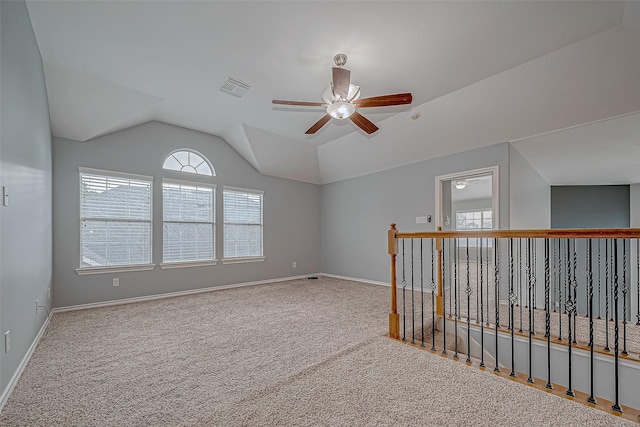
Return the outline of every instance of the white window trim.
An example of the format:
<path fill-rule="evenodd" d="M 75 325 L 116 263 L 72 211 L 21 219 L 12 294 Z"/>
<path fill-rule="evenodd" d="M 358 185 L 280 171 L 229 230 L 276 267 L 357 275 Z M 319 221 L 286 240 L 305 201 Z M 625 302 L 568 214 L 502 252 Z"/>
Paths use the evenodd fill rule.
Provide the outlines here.
<path fill-rule="evenodd" d="M 185 267 L 204 266 L 210 266 L 217 265 L 218 260 L 215 256 L 217 251 L 215 246 L 217 245 L 217 224 L 215 212 L 217 208 L 216 200 L 214 198 L 214 220 L 211 224 L 213 225 L 214 247 L 214 258 L 210 260 L 187 261 L 165 262 L 164 259 L 164 239 L 163 242 L 163 248 L 162 257 L 163 261 L 160 265 L 162 269 L 172 269 Z M 162 178 L 162 184 L 167 183 L 172 184 L 211 188 L 217 194 L 217 184 L 201 183 L 193 181 L 181 180 L 166 178 Z M 163 209 L 162 218 L 163 230 L 165 222 L 174 223 L 183 223 L 178 221 L 164 221 L 164 199 L 163 197 Z M 207 176 L 205 175 L 201 175 L 193 174 L 197 176 Z M 185 150 L 176 150 L 180 152 Z"/>
<path fill-rule="evenodd" d="M 81 167 L 79 167 L 79 174 L 93 174 L 102 176 L 117 177 L 117 178 L 130 179 L 148 180 L 153 183 L 155 177 L 144 175 L 136 174 L 114 171 L 97 169 Z"/>
<path fill-rule="evenodd" d="M 78 275 L 88 275 L 110 273 L 130 272 L 139 271 L 149 271 L 155 268 L 156 264 L 138 264 L 134 265 L 115 266 L 109 267 L 91 267 L 79 268 L 75 270 Z"/>
<path fill-rule="evenodd" d="M 261 262 L 267 259 L 263 256 L 257 256 L 255 257 L 239 257 L 223 258 L 222 263 L 225 264 L 233 264 L 244 263 Z"/>
<path fill-rule="evenodd" d="M 230 190 L 228 191 L 243 192 L 249 194 L 261 195 L 263 197 L 262 201 L 261 224 L 262 256 L 248 257 L 224 257 L 224 241 L 223 244 L 223 256 L 222 263 L 225 264 L 246 263 L 257 262 L 261 262 L 265 260 L 264 251 L 264 191 L 227 186 L 223 186 L 223 200 L 224 198 L 224 191 Z M 224 205 L 223 208 L 223 221 L 222 223 L 223 229 L 226 224 L 224 216 Z"/>
<path fill-rule="evenodd" d="M 187 174 L 200 177 L 211 178 L 216 177 L 216 172 L 214 167 L 210 160 L 205 156 L 201 153 L 199 151 L 188 148 L 179 148 L 181 149 L 174 150 L 165 156 L 162 169 L 166 171 L 176 172 L 182 174 Z M 208 165 L 211 171 L 211 175 L 206 175 L 206 174 L 186 172 L 179 170 L 174 169 L 164 168 L 164 164 L 168 158 L 176 153 L 185 151 L 194 153 L 202 158 Z"/>
<path fill-rule="evenodd" d="M 78 187 L 81 188 L 81 174 L 91 174 L 103 176 L 109 176 L 126 179 L 150 180 L 151 184 L 150 200 L 151 210 L 150 221 L 151 227 L 151 232 L 150 236 L 151 260 L 153 260 L 153 219 L 154 215 L 153 208 L 153 185 L 154 177 L 145 175 L 136 174 L 98 169 L 93 168 L 79 167 L 78 180 L 79 178 Z M 79 267 L 76 271 L 78 275 L 85 275 L 109 273 L 127 272 L 132 271 L 149 271 L 154 269 L 157 264 L 152 263 L 148 264 L 136 264 L 101 267 Z M 78 245 L 79 251 L 79 264 L 82 265 L 82 237 L 80 232 Z M 80 214 L 79 219 L 82 223 L 83 218 Z"/>
<path fill-rule="evenodd" d="M 161 269 L 168 269 L 187 268 L 192 267 L 209 266 L 213 266 L 217 265 L 218 261 L 219 260 L 215 259 L 210 261 L 204 261 L 172 262 L 168 262 L 160 264 Z"/>

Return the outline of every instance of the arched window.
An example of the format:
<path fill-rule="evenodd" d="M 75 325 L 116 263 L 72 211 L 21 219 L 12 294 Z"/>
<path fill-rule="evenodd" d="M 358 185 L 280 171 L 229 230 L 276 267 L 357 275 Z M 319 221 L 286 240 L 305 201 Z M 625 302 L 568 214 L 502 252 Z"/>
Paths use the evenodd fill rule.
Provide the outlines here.
<path fill-rule="evenodd" d="M 178 171 L 209 176 L 215 176 L 215 171 L 209 161 L 202 155 L 192 150 L 182 149 L 173 152 L 166 158 L 163 165 L 163 169 L 173 170 Z"/>

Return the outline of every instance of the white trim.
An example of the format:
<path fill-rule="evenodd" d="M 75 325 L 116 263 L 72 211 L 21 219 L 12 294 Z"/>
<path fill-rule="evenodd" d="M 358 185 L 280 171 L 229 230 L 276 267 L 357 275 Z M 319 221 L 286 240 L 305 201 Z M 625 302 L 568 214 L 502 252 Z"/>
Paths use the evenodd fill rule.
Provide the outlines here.
<path fill-rule="evenodd" d="M 239 188 L 237 187 L 223 186 L 223 191 L 229 191 L 245 193 L 253 194 L 264 195 L 264 191 L 258 190 Z"/>
<path fill-rule="evenodd" d="M 102 176 L 109 177 L 114 177 L 126 179 L 132 179 L 147 180 L 153 182 L 154 178 L 153 176 L 149 176 L 115 171 L 96 169 L 91 168 L 79 167 L 79 174 L 86 174 Z"/>
<path fill-rule="evenodd" d="M 460 172 L 445 175 L 435 176 L 435 228 L 442 226 L 442 187 L 441 182 L 447 180 L 468 178 L 490 174 L 492 175 L 492 200 L 493 218 L 492 216 L 493 229 L 500 229 L 499 214 L 499 165 L 495 166 Z"/>
<path fill-rule="evenodd" d="M 94 274 L 115 273 L 125 272 L 140 271 L 149 271 L 155 268 L 156 264 L 138 264 L 134 265 L 117 266 L 107 267 L 88 267 L 76 269 L 77 275 L 90 275 Z"/>
<path fill-rule="evenodd" d="M 217 185 L 212 183 L 202 183 L 195 181 L 182 180 L 170 178 L 162 178 L 162 184 L 167 183 L 167 184 L 182 185 L 194 187 L 205 187 L 210 188 L 214 190 L 216 189 Z"/>
<path fill-rule="evenodd" d="M 181 148 L 176 150 L 175 150 L 168 154 L 165 158 L 162 164 L 162 169 L 165 170 L 181 173 L 188 173 L 192 175 L 203 177 L 210 177 L 208 178 L 216 177 L 216 173 L 214 168 L 211 162 L 206 156 L 199 152 L 195 150 L 188 148 Z M 194 173 L 186 172 L 178 170 L 165 168 L 164 165 L 169 157 L 179 152 L 191 152 L 196 154 L 202 158 L 206 162 L 210 168 L 212 175 L 208 175 L 199 173 Z"/>
<path fill-rule="evenodd" d="M 249 257 L 227 258 L 223 258 L 222 261 L 223 264 L 235 264 L 242 263 L 261 262 L 265 260 L 265 256 L 258 256 L 256 257 Z"/>
<path fill-rule="evenodd" d="M 370 280 L 352 277 L 343 276 L 325 273 L 320 273 L 321 276 L 351 281 L 354 281 L 363 283 L 390 287 L 390 283 Z"/>
<path fill-rule="evenodd" d="M 160 264 L 161 269 L 168 269 L 185 268 L 190 267 L 209 266 L 213 266 L 217 265 L 218 261 L 216 260 L 209 260 L 205 261 L 198 261 L 180 262 L 164 263 Z"/>
<path fill-rule="evenodd" d="M 294 280 L 304 279 L 312 274 L 304 275 L 256 281 L 216 286 L 168 293 L 145 296 L 116 300 L 101 302 L 84 304 L 55 308 L 52 310 L 52 314 L 63 312 L 96 308 L 128 304 L 189 295 L 203 293 L 249 286 L 268 284 Z"/>
<path fill-rule="evenodd" d="M 0 413 L 1 413 L 11 394 L 20 377 L 27 365 L 32 355 L 40 341 L 50 323 L 50 317 L 47 317 L 40 330 L 26 353 L 17 369 L 0 397 Z M 51 317 L 53 314 L 53 309 L 52 311 Z"/>

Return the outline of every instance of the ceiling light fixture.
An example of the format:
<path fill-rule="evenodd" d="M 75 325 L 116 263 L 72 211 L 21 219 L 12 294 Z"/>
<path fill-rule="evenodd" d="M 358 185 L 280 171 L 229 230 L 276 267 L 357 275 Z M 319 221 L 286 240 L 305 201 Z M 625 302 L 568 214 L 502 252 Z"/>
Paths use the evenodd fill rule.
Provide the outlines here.
<path fill-rule="evenodd" d="M 354 113 L 356 109 L 354 105 L 348 102 L 338 101 L 331 104 L 327 107 L 327 113 L 332 117 L 338 119 L 345 119 L 349 117 Z"/>
<path fill-rule="evenodd" d="M 466 183 L 464 180 L 460 180 L 458 181 L 454 181 L 455 188 L 459 190 L 461 190 L 465 188 L 466 187 Z"/>

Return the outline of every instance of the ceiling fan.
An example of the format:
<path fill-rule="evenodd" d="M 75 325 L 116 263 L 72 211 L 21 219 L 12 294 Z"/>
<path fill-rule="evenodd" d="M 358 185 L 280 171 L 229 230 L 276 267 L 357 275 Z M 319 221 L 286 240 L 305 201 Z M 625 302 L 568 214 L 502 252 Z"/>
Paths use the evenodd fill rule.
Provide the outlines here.
<path fill-rule="evenodd" d="M 336 67 L 332 67 L 332 81 L 330 86 L 324 90 L 322 97 L 324 102 L 312 102 L 277 100 L 273 100 L 272 104 L 302 106 L 319 106 L 326 107 L 328 113 L 307 130 L 305 134 L 314 134 L 326 124 L 331 118 L 342 119 L 349 119 L 369 135 L 380 129 L 369 120 L 355 110 L 359 108 L 379 107 L 412 104 L 412 93 L 405 93 L 372 97 L 360 99 L 360 87 L 351 83 L 350 78 L 350 71 L 342 67 L 346 64 L 347 58 L 345 54 L 340 53 L 333 56 Z"/>

